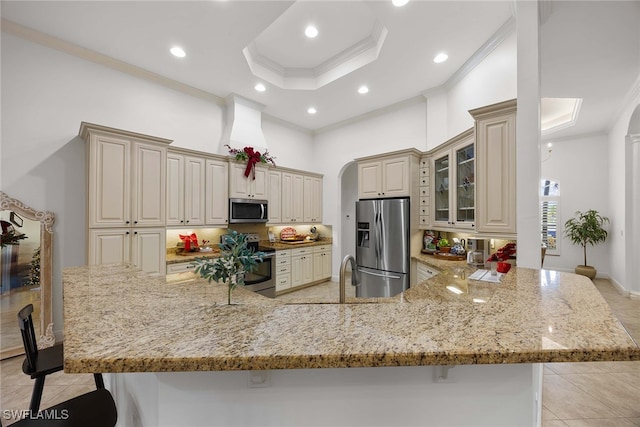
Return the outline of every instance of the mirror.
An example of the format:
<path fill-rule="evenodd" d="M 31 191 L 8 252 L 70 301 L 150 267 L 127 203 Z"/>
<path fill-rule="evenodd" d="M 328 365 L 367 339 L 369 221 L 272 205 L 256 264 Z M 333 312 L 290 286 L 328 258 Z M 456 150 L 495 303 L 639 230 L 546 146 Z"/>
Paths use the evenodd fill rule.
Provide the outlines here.
<path fill-rule="evenodd" d="M 51 290 L 52 268 L 52 226 L 54 222 L 54 215 L 47 211 L 37 211 L 10 197 L 5 192 L 0 192 L 0 223 L 2 227 L 2 239 L 0 253 L 0 314 L 0 360 L 25 353 L 17 319 L 18 311 L 31 302 L 34 306 L 33 319 L 37 337 L 38 346 L 42 348 L 51 346 L 56 342 L 53 332 Z"/>

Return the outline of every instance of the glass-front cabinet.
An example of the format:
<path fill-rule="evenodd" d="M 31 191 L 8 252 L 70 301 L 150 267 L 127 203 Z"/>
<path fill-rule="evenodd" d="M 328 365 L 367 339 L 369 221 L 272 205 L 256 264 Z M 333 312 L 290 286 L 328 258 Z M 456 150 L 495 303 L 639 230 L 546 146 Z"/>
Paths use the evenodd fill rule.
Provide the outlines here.
<path fill-rule="evenodd" d="M 433 161 L 432 211 L 433 223 L 434 228 L 457 228 L 470 229 L 474 227 L 475 215 L 475 154 L 473 136 L 473 128 L 457 136 L 443 145 L 442 149 L 437 151 L 432 157 Z"/>

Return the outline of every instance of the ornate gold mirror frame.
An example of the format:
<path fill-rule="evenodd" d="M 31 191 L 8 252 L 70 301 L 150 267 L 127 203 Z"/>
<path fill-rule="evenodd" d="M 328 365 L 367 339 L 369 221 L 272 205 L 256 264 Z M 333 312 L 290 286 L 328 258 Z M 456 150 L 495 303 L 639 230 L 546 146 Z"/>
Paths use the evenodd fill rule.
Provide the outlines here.
<path fill-rule="evenodd" d="M 12 198 L 0 190 L 0 209 L 3 222 L 9 222 L 4 218 L 9 216 L 11 223 L 21 227 L 23 219 L 40 223 L 39 232 L 40 243 L 39 250 L 40 263 L 38 268 L 37 255 L 34 256 L 32 271 L 39 271 L 40 277 L 35 279 L 35 283 L 39 282 L 39 286 L 33 286 L 19 299 L 12 290 L 9 283 L 3 283 L 0 302 L 1 306 L 1 331 L 0 360 L 24 353 L 24 350 L 18 324 L 17 313 L 22 307 L 33 300 L 34 306 L 34 324 L 38 338 L 38 347 L 44 348 L 55 344 L 55 337 L 53 332 L 51 287 L 52 281 L 52 228 L 54 221 L 53 213 L 46 211 L 37 211 Z M 10 251 L 11 245 L 3 245 L 0 255 L 0 272 L 3 282 L 10 279 L 12 258 Z M 28 293 L 39 291 L 35 296 Z"/>

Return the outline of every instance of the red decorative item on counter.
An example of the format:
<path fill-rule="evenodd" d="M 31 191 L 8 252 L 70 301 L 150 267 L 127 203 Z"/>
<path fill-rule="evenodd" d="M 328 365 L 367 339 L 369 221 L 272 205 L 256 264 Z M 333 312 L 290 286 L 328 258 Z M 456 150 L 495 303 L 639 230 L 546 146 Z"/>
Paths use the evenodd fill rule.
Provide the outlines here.
<path fill-rule="evenodd" d="M 184 242 L 184 251 L 186 252 L 190 252 L 193 250 L 197 250 L 198 248 L 198 239 L 196 234 L 192 233 L 191 235 L 185 235 L 179 234 L 179 238 Z"/>
<path fill-rule="evenodd" d="M 490 262 L 505 261 L 511 258 L 515 258 L 516 254 L 516 243 L 509 243 L 504 246 L 496 251 L 495 253 L 491 254 L 487 261 Z"/>

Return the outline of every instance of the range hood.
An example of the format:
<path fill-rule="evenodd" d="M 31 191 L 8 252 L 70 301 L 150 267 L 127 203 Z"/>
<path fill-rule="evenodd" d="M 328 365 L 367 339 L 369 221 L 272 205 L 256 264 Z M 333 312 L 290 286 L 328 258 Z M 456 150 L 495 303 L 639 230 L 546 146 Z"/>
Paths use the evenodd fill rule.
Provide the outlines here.
<path fill-rule="evenodd" d="M 226 98 L 226 124 L 225 129 L 222 135 L 220 146 L 220 153 L 227 153 L 228 149 L 224 146 L 227 144 L 233 148 L 241 150 L 245 147 L 249 146 L 263 154 L 268 148 L 262 129 L 261 122 L 261 112 L 265 106 L 237 95 L 233 94 Z"/>

